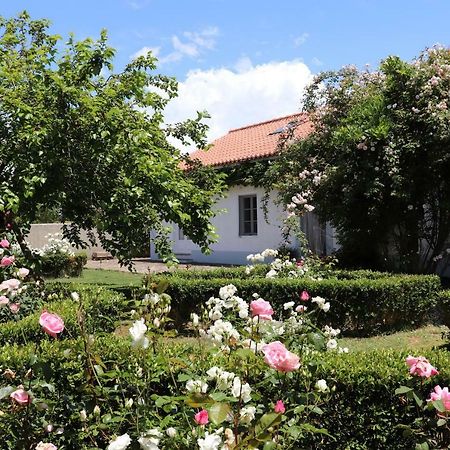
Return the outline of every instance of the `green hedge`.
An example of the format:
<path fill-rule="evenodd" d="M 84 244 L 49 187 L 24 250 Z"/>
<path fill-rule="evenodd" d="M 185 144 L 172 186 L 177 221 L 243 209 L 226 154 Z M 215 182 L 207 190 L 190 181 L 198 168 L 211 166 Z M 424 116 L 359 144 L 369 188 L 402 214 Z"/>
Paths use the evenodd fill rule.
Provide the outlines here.
<path fill-rule="evenodd" d="M 80 253 L 73 256 L 70 256 L 66 254 L 59 253 L 52 255 L 45 255 L 40 258 L 40 267 L 43 275 L 47 277 L 51 277 L 55 278 L 67 276 L 68 277 L 76 277 L 81 276 L 82 271 L 87 262 L 87 257 L 86 253 Z"/>
<path fill-rule="evenodd" d="M 411 442 L 403 438 L 396 425 L 413 423 L 415 416 L 394 393 L 399 386 L 413 383 L 420 390 L 420 380 L 411 379 L 404 361 L 408 352 L 376 351 L 365 353 L 345 354 L 328 353 L 324 356 L 323 363 L 314 369 L 311 384 L 322 378 L 326 380 L 332 391 L 329 401 L 321 406 L 323 414 L 315 418 L 314 426 L 325 427 L 334 439 L 321 435 L 310 435 L 298 444 L 300 448 L 315 448 L 335 450 L 374 449 L 396 450 L 414 448 Z M 54 387 L 54 407 L 39 413 L 45 422 L 65 425 L 65 435 L 52 435 L 53 442 L 66 448 L 84 448 L 86 434 L 82 431 L 83 425 L 79 419 L 79 410 L 83 407 L 92 411 L 93 404 L 92 400 L 97 394 L 86 384 L 84 360 L 72 357 L 67 351 L 70 346 L 81 345 L 78 341 L 55 341 L 47 340 L 40 343 L 39 348 L 32 345 L 20 347 L 11 344 L 0 348 L 0 372 L 9 369 L 17 371 L 17 383 L 24 378 L 34 354 L 39 353 L 39 365 L 37 369 L 45 372 L 47 382 Z M 173 387 L 171 372 L 165 364 L 170 365 L 174 379 L 183 366 L 179 360 L 183 355 L 195 353 L 195 347 L 165 342 L 164 363 L 157 361 L 151 352 L 147 352 L 147 372 L 144 377 L 137 375 L 136 369 L 141 363 L 137 357 L 143 353 L 132 350 L 127 339 L 106 336 L 95 339 L 93 350 L 101 356 L 104 374 L 100 399 L 103 414 L 119 411 L 124 408 L 124 398 L 133 398 L 145 388 L 150 394 L 168 395 Z M 426 351 L 425 356 L 440 370 L 440 374 L 422 385 L 422 398 L 427 398 L 434 385 L 448 386 L 450 382 L 450 361 L 447 351 Z M 267 397 L 276 400 L 283 396 L 277 389 L 268 387 Z M 152 406 L 161 418 L 171 414 Z M 127 422 L 118 434 L 129 432 Z M 0 435 L 5 424 L 0 420 Z M 100 448 L 105 448 L 106 442 L 99 442 Z M 289 409 L 289 399 L 284 399 Z M 8 439 L 7 428 L 3 434 Z M 125 371 L 127 375 L 122 377 L 121 371 Z M 178 426 L 169 422 L 170 426 Z M 216 359 L 215 364 L 221 365 Z"/>
<path fill-rule="evenodd" d="M 60 300 L 50 300 L 43 303 L 39 310 L 19 320 L 0 324 L 0 344 L 13 343 L 23 344 L 27 342 L 38 342 L 47 337 L 39 324 L 40 313 L 45 309 L 62 317 L 65 324 L 65 330 L 61 336 L 78 336 L 79 330 L 77 316 L 80 303 L 74 301 L 69 294 L 73 291 L 77 291 L 80 296 L 85 314 L 85 323 L 86 331 L 90 333 L 99 332 L 111 332 L 115 330 L 116 324 L 122 313 L 129 309 L 129 302 L 122 294 L 100 287 L 53 283 L 49 283 L 46 287 L 46 292 L 55 293 Z"/>
<path fill-rule="evenodd" d="M 444 290 L 439 293 L 437 302 L 438 304 L 438 312 L 443 324 L 450 328 L 450 289 L 446 290 Z"/>
<path fill-rule="evenodd" d="M 339 328 L 346 334 L 363 336 L 410 327 L 419 326 L 428 320 L 437 300 L 437 294 L 440 289 L 439 277 L 434 276 L 404 275 L 373 279 L 364 278 L 347 280 L 327 279 L 317 281 L 305 279 L 267 279 L 263 278 L 231 279 L 184 278 L 173 275 L 169 276 L 155 275 L 150 279 L 155 283 L 168 282 L 167 292 L 172 298 L 177 322 L 188 320 L 190 313 L 195 310 L 211 296 L 217 296 L 220 287 L 232 283 L 238 288 L 238 295 L 248 301 L 255 292 L 281 310 L 284 302 L 293 301 L 298 302 L 300 291 L 307 290 L 313 296 L 322 296 L 332 304 L 329 313 L 322 313 L 319 319 L 323 324 L 327 323 Z"/>

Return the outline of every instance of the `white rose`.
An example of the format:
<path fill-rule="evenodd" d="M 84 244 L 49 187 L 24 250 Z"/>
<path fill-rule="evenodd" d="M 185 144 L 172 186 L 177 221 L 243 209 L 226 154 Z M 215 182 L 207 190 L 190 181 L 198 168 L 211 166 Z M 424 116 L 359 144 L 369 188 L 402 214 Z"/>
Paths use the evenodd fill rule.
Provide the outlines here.
<path fill-rule="evenodd" d="M 129 333 L 132 339 L 132 346 L 143 347 L 145 350 L 149 344 L 149 340 L 145 336 L 146 330 L 147 332 L 147 327 L 144 322 L 144 318 L 141 319 L 134 322 L 133 326 L 129 329 Z"/>
<path fill-rule="evenodd" d="M 119 436 L 108 445 L 107 450 L 124 450 L 131 444 L 131 440 L 129 435 L 126 432 L 126 434 Z"/>
<path fill-rule="evenodd" d="M 324 392 L 328 391 L 328 388 L 326 380 L 322 379 L 316 382 L 315 387 L 319 392 Z"/>

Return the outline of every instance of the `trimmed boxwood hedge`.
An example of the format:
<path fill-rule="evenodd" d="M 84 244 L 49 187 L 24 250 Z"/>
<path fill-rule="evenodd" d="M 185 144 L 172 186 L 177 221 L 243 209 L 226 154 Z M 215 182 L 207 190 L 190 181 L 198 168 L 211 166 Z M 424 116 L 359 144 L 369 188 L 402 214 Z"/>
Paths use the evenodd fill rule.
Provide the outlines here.
<path fill-rule="evenodd" d="M 180 323 L 187 320 L 191 312 L 197 310 L 210 296 L 217 296 L 220 287 L 230 283 L 236 286 L 241 297 L 249 301 L 255 292 L 280 309 L 285 302 L 293 301 L 298 302 L 300 291 L 307 290 L 313 296 L 321 296 L 331 303 L 330 312 L 320 314 L 319 321 L 341 329 L 347 335 L 369 336 L 380 332 L 387 332 L 421 325 L 428 320 L 432 311 L 436 305 L 438 292 L 440 291 L 440 281 L 437 276 L 415 275 L 394 275 L 371 279 L 366 278 L 344 279 L 329 278 L 321 280 L 297 279 L 235 278 L 190 278 L 173 274 L 169 276 L 161 275 L 153 275 L 148 281 L 155 283 L 167 282 L 168 286 L 166 291 L 172 298 L 172 302 L 176 315 L 175 319 Z"/>
<path fill-rule="evenodd" d="M 324 414 L 315 417 L 314 426 L 326 428 L 334 439 L 321 435 L 308 435 L 296 448 L 337 450 L 374 449 L 394 450 L 415 448 L 411 442 L 404 438 L 396 425 L 403 424 L 412 424 L 416 416 L 394 392 L 400 385 L 414 385 L 420 390 L 420 381 L 409 376 L 405 361 L 408 351 L 374 351 L 366 353 L 342 354 L 326 353 L 321 364 L 312 369 L 314 377 L 310 380 L 313 384 L 319 379 L 325 379 L 332 390 L 329 402 L 320 406 Z M 54 412 L 50 409 L 45 412 L 48 423 L 74 423 L 64 438 L 70 439 L 71 448 L 82 448 L 77 441 L 77 431 L 83 427 L 78 418 L 79 405 L 94 394 L 86 389 L 83 361 L 72 357 L 64 351 L 76 343 L 69 341 L 54 341 L 49 339 L 41 342 L 38 349 L 33 343 L 27 346 L 6 345 L 0 348 L 0 372 L 9 369 L 17 371 L 18 379 L 22 379 L 29 368 L 29 361 L 38 352 L 40 365 L 46 372 L 46 381 L 54 386 L 60 402 Z M 131 348 L 129 340 L 112 336 L 96 337 L 93 350 L 101 354 L 105 372 L 113 374 L 102 391 L 102 402 L 110 408 L 117 411 L 123 408 L 123 398 L 133 398 L 143 382 L 134 368 L 138 366 L 137 351 Z M 422 385 L 422 398 L 427 398 L 434 385 L 448 386 L 450 382 L 450 361 L 448 351 L 426 351 L 425 355 L 441 373 Z M 155 382 L 148 386 L 155 394 L 166 395 L 173 383 L 169 369 L 154 365 L 154 356 L 148 351 L 148 367 L 154 371 Z M 166 342 L 164 350 L 168 365 L 176 362 L 179 354 L 194 353 L 195 349 L 187 344 Z M 268 386 L 267 398 L 279 399 L 283 394 Z M 175 378 L 183 365 L 174 363 L 171 368 Z M 118 383 L 126 391 L 118 393 L 114 387 Z M 126 372 L 125 378 L 119 378 L 122 370 Z M 283 398 L 289 409 L 289 399 Z"/>
<path fill-rule="evenodd" d="M 81 253 L 71 256 L 59 253 L 57 254 L 41 256 L 40 261 L 40 268 L 44 276 L 56 278 L 61 277 L 76 277 L 81 276 L 83 268 L 87 262 L 87 253 Z"/>
<path fill-rule="evenodd" d="M 58 283 L 48 283 L 46 287 L 46 292 L 54 293 L 58 295 L 59 300 L 51 300 L 44 302 L 39 310 L 19 320 L 0 324 L 0 345 L 16 343 L 21 344 L 28 342 L 38 342 L 46 338 L 39 324 L 40 313 L 45 309 L 62 317 L 65 324 L 64 336 L 76 336 L 79 332 L 77 319 L 79 304 L 71 298 L 70 293 L 75 290 L 79 293 L 85 313 L 85 328 L 88 333 L 101 332 L 110 332 L 114 331 L 118 320 L 123 312 L 129 310 L 129 301 L 120 293 L 101 287 L 77 285 Z"/>

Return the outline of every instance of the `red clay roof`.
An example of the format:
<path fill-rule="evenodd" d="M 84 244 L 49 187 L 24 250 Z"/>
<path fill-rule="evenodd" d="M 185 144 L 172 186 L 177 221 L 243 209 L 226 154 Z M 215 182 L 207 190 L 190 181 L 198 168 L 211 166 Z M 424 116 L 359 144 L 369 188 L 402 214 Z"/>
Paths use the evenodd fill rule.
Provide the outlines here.
<path fill-rule="evenodd" d="M 312 131 L 312 125 L 305 113 L 298 113 L 231 130 L 224 136 L 214 141 L 208 150 L 197 150 L 190 154 L 190 158 L 200 160 L 204 165 L 217 166 L 221 166 L 243 161 L 268 157 L 277 153 L 280 134 L 269 134 L 285 126 L 290 122 L 297 121 L 298 123 L 294 131 L 294 138 L 300 138 L 305 137 Z"/>

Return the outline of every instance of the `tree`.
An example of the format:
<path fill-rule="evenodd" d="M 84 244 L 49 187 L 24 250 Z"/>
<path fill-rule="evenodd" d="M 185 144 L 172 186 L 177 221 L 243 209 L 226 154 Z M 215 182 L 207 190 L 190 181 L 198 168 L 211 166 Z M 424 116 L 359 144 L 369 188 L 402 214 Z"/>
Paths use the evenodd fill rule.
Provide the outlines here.
<path fill-rule="evenodd" d="M 213 213 L 211 207 L 222 186 L 220 178 L 204 168 L 199 169 L 168 142 L 168 136 L 175 136 L 183 142 L 190 140 L 200 146 L 205 146 L 204 136 L 205 126 L 201 121 L 205 114 L 198 112 L 198 117 L 172 126 L 164 125 L 163 111 L 168 102 L 177 95 L 177 83 L 175 79 L 155 73 L 156 59 L 149 55 L 135 59 L 120 72 L 114 72 L 112 62 L 115 52 L 108 44 L 105 30 L 97 41 L 90 39 L 76 41 L 72 35 L 63 47 L 60 37 L 49 34 L 47 20 L 32 20 L 25 11 L 14 19 L 0 19 L 0 222 L 15 234 L 24 252 L 30 257 L 25 241 L 27 231 L 39 211 L 57 209 L 64 224 L 64 235 L 81 247 L 80 230 L 87 230 L 91 240 L 95 229 L 102 246 L 125 263 L 130 261 L 133 248 L 142 246 L 143 239 L 147 239 L 150 228 L 156 231 L 158 252 L 165 256 L 171 254 L 166 223 L 176 222 L 191 239 L 206 251 L 213 238 L 210 222 Z"/>
<path fill-rule="evenodd" d="M 313 206 L 321 219 L 330 221 L 337 228 L 343 258 L 358 265 L 417 272 L 433 270 L 437 260 L 444 255 L 450 232 L 450 114 L 449 109 L 450 75 L 450 50 L 445 48 L 435 47 L 424 52 L 414 61 L 406 62 L 397 57 L 387 57 L 376 72 L 360 71 L 353 67 L 346 67 L 339 71 L 319 74 L 306 91 L 304 108 L 309 114 L 315 128 L 309 138 L 289 146 L 283 151 L 281 157 L 268 173 L 266 183 L 275 185 L 281 189 L 281 199 L 292 213 L 299 213 Z"/>

